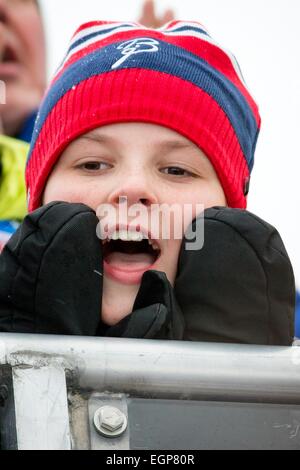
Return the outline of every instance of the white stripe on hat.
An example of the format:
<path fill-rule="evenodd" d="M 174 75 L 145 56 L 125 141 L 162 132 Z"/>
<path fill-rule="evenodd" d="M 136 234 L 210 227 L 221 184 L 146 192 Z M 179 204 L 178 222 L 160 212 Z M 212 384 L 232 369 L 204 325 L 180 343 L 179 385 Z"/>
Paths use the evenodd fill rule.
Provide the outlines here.
<path fill-rule="evenodd" d="M 112 24 L 108 23 L 100 25 L 88 26 L 86 28 L 82 29 L 76 34 L 73 37 L 70 44 L 70 47 L 79 40 L 85 37 L 95 33 L 99 32 L 99 36 L 101 33 L 101 31 L 109 29 L 113 30 L 120 28 L 125 23 L 128 25 L 137 29 L 141 28 L 141 27 L 138 23 L 128 22 L 117 22 L 119 23 L 114 23 Z M 110 34 L 115 34 L 112 30 Z"/>
<path fill-rule="evenodd" d="M 55 74 L 55 76 L 62 70 L 67 62 L 76 54 L 82 50 L 95 43 L 106 38 L 114 35 L 121 32 L 125 32 L 132 29 L 132 26 L 120 27 L 119 25 L 118 27 L 109 32 L 104 34 L 100 32 L 99 35 L 97 35 L 83 42 L 69 52 L 57 70 Z M 124 23 L 120 23 L 123 24 L 124 26 Z M 85 37 L 84 35 L 83 38 Z"/>
<path fill-rule="evenodd" d="M 174 24 L 174 21 L 172 21 L 165 24 L 165 25 L 160 28 L 158 28 L 158 31 L 162 31 L 163 32 L 164 30 L 169 31 L 174 31 L 180 28 L 185 27 L 189 27 L 193 26 L 196 28 L 201 29 L 207 33 L 208 35 L 209 33 L 209 31 L 201 23 L 197 22 L 189 21 L 191 22 L 181 21 L 176 21 L 176 24 Z"/>

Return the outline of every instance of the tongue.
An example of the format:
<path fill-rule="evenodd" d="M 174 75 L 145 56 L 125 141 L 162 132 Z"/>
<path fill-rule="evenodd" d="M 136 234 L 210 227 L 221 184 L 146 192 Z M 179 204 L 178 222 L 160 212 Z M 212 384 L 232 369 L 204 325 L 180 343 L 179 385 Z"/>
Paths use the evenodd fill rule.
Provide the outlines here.
<path fill-rule="evenodd" d="M 120 269 L 129 270 L 139 270 L 147 268 L 155 262 L 155 257 L 148 253 L 137 253 L 133 254 L 118 252 L 111 252 L 105 259 L 106 262 L 112 266 Z"/>

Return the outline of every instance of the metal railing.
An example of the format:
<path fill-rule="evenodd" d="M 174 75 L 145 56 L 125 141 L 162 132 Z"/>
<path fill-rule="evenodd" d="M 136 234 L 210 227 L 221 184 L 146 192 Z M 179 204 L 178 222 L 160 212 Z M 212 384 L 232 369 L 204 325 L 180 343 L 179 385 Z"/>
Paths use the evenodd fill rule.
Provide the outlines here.
<path fill-rule="evenodd" d="M 115 394 L 142 399 L 158 399 L 234 403 L 248 403 L 295 405 L 300 405 L 300 347 L 278 347 L 149 340 L 138 340 L 111 338 L 95 338 L 46 335 L 0 334 L 0 367 L 10 367 L 16 420 L 16 440 L 19 448 L 59 448 L 68 449 L 76 447 L 70 426 L 70 402 L 68 394 L 77 392 L 82 395 L 89 394 Z M 6 413 L 2 420 L 2 424 L 8 420 Z"/>

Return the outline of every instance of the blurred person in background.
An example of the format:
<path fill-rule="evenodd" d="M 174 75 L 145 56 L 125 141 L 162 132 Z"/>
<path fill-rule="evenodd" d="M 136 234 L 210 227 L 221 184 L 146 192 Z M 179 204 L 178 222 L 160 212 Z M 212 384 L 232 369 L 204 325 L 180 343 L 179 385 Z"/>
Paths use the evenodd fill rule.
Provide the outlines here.
<path fill-rule="evenodd" d="M 0 177 L 0 250 L 18 226 L 18 222 L 22 220 L 26 213 L 26 203 L 24 179 L 23 175 L 30 141 L 38 108 L 46 86 L 46 50 L 44 28 L 37 0 L 0 0 L 0 79 L 5 85 L 5 103 L 0 105 Z"/>
<path fill-rule="evenodd" d="M 39 5 L 37 0 L 0 0 L 0 79 L 5 85 L 5 104 L 0 104 L 0 252 L 27 212 L 24 176 L 24 170 L 30 142 L 38 108 L 46 87 L 46 43 L 42 17 Z M 143 3 L 141 15 L 138 21 L 149 27 L 159 27 L 174 18 L 173 12 L 169 9 L 160 17 L 156 14 L 154 0 L 147 0 Z"/>
<path fill-rule="evenodd" d="M 33 127 L 37 111 L 46 86 L 46 52 L 45 37 L 42 19 L 36 0 L 0 0 L 0 78 L 6 85 L 6 103 L 1 108 L 1 116 L 3 131 L 5 135 L 13 137 L 30 142 Z"/>

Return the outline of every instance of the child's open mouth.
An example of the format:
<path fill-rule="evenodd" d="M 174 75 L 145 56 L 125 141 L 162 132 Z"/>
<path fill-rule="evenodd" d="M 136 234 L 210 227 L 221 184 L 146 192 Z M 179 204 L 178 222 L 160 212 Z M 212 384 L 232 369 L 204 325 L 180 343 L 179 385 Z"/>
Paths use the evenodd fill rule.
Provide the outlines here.
<path fill-rule="evenodd" d="M 5 78 L 9 78 L 14 77 L 20 72 L 20 64 L 16 54 L 15 50 L 11 45 L 7 44 L 1 52 L 0 63 L 0 73 L 1 77 Z"/>
<path fill-rule="evenodd" d="M 139 284 L 145 271 L 151 269 L 155 269 L 154 265 L 160 256 L 161 251 L 157 242 L 145 237 L 142 233 L 120 230 L 113 233 L 111 237 L 103 241 L 103 251 L 104 267 L 105 273 L 114 279 L 125 284 Z"/>

